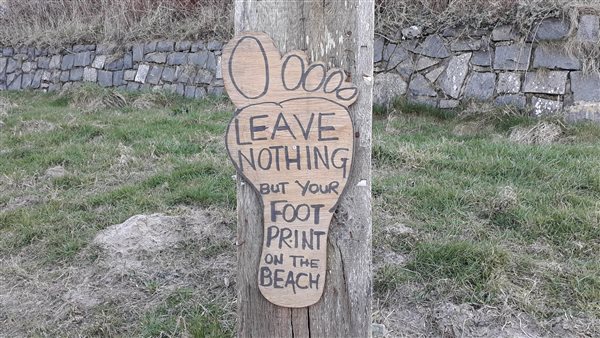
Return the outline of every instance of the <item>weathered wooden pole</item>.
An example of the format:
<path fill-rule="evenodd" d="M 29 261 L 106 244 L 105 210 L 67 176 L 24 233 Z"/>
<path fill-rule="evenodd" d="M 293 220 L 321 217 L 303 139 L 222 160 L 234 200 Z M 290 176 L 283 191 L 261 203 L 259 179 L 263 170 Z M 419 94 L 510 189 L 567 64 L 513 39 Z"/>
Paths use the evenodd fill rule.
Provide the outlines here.
<path fill-rule="evenodd" d="M 263 239 L 263 211 L 259 198 L 250 185 L 238 177 L 238 277 L 237 281 L 238 297 L 238 337 L 369 337 L 371 328 L 372 274 L 371 267 L 371 172 L 372 93 L 374 5 L 372 1 L 352 0 L 295 1 L 285 0 L 235 0 L 235 33 L 243 31 L 264 32 L 271 36 L 282 54 L 294 50 L 306 50 L 311 62 L 323 61 L 330 67 L 338 67 L 343 69 L 358 89 L 358 99 L 349 109 L 354 125 L 355 134 L 354 161 L 345 194 L 340 203 L 331 224 L 328 238 L 326 280 L 322 298 L 314 305 L 302 308 L 290 308 L 277 306 L 266 300 L 258 289 L 257 277 Z"/>

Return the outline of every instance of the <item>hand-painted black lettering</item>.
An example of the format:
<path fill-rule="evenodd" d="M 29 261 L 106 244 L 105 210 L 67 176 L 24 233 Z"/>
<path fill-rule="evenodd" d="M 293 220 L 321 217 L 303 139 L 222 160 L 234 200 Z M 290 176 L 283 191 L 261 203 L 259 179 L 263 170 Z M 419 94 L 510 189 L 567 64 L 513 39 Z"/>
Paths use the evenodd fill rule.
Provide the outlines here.
<path fill-rule="evenodd" d="M 321 141 L 332 141 L 339 140 L 339 138 L 337 137 L 323 137 L 323 132 L 326 131 L 334 131 L 336 127 L 329 125 L 323 125 L 323 117 L 328 116 L 334 116 L 337 114 L 333 113 L 319 113 L 318 120 L 318 140 Z"/>
<path fill-rule="evenodd" d="M 239 127 L 239 119 L 236 118 L 235 121 L 235 127 L 236 139 L 236 143 L 239 145 L 249 145 L 253 143 L 251 142 L 241 142 L 240 132 Z"/>
<path fill-rule="evenodd" d="M 255 133 L 258 132 L 264 131 L 268 128 L 264 125 L 255 126 L 254 124 L 254 120 L 259 119 L 266 118 L 269 116 L 267 115 L 258 115 L 250 117 L 249 121 L 251 137 L 251 140 L 255 141 L 266 140 L 267 140 L 267 137 L 255 137 Z"/>

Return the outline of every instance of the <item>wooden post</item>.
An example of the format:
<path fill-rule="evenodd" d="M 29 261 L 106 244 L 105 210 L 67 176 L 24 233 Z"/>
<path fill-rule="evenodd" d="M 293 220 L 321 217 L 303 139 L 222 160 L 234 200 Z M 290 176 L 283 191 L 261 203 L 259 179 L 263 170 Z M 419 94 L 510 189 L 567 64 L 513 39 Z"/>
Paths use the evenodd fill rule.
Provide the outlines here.
<path fill-rule="evenodd" d="M 323 296 L 315 305 L 303 308 L 289 308 L 276 306 L 265 299 L 259 290 L 257 276 L 263 238 L 263 212 L 259 198 L 249 184 L 238 178 L 238 277 L 237 281 L 238 299 L 238 337 L 370 337 L 372 288 L 371 255 L 371 159 L 373 42 L 374 6 L 372 1 L 354 0 L 292 1 L 284 0 L 257 1 L 253 0 L 235 0 L 235 32 L 247 31 L 264 32 L 271 36 L 282 54 L 294 50 L 306 50 L 311 62 L 318 61 L 326 62 L 329 67 L 338 67 L 345 70 L 358 90 L 358 100 L 349 109 L 354 125 L 355 134 L 354 161 L 346 192 L 339 205 L 330 227 L 328 239 L 327 275 Z"/>

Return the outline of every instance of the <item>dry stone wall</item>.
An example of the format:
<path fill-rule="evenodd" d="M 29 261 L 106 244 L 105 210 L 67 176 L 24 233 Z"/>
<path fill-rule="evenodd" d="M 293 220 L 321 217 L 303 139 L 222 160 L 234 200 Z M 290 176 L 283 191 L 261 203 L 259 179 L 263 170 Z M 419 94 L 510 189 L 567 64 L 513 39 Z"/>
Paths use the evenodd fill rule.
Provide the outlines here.
<path fill-rule="evenodd" d="M 424 37 L 406 34 L 401 42 L 391 42 L 379 37 L 375 39 L 374 58 L 376 71 L 374 93 L 374 102 L 381 105 L 389 104 L 394 98 L 404 97 L 408 100 L 441 108 L 454 108 L 466 100 L 493 102 L 497 105 L 509 105 L 537 116 L 563 111 L 569 120 L 591 120 L 600 121 L 600 68 L 584 74 L 581 61 L 566 51 L 569 42 L 599 44 L 600 18 L 596 15 L 581 15 L 577 26 L 572 29 L 568 21 L 555 18 L 547 19 L 538 24 L 533 34 L 521 37 L 512 26 L 500 26 L 488 31 L 478 31 L 466 36 L 459 36 L 456 30 L 449 30 Z"/>
<path fill-rule="evenodd" d="M 570 120 L 600 120 L 600 69 L 587 73 L 582 72 L 582 61 L 567 52 L 566 46 L 573 41 L 594 44 L 600 43 L 600 16 L 587 14 L 579 16 L 577 27 L 571 27 L 568 21 L 555 18 L 543 20 L 529 36 L 520 36 L 512 26 L 498 26 L 491 30 L 481 30 L 465 35 L 457 30 L 447 30 L 441 33 L 423 36 L 418 26 L 402 30 L 403 40 L 395 43 L 377 36 L 374 42 L 375 81 L 374 86 L 374 103 L 384 105 L 399 97 L 444 109 L 457 107 L 463 102 L 470 100 L 492 102 L 498 105 L 509 105 L 538 116 L 563 111 Z M 86 82 L 96 83 L 101 86 L 132 90 L 162 90 L 175 92 L 188 97 L 201 98 L 207 95 L 220 95 L 224 92 L 220 65 L 222 41 L 155 41 L 127 46 L 99 45 L 75 45 L 68 48 L 1 47 L 0 64 L 0 90 L 15 90 L 28 89 L 56 91 Z"/>
<path fill-rule="evenodd" d="M 207 95 L 221 95 L 223 91 L 223 81 L 221 77 L 220 64 L 222 42 L 216 41 L 155 41 L 147 43 L 142 43 L 122 48 L 112 45 L 75 45 L 69 48 L 63 48 L 5 47 L 1 49 L 0 64 L 0 90 L 11 90 L 30 89 L 50 91 L 57 91 L 86 82 L 96 83 L 103 87 L 114 87 L 128 90 L 159 89 L 174 92 L 193 98 L 201 98 Z"/>

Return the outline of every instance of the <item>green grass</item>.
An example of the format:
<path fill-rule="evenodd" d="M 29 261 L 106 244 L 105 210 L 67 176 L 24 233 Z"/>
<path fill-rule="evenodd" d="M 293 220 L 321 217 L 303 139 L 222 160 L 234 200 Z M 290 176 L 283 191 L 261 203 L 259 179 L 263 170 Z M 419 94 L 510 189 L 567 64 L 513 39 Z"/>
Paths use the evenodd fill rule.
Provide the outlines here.
<path fill-rule="evenodd" d="M 444 301 L 497 306 L 506 304 L 542 320 L 568 314 L 600 317 L 600 212 L 600 127 L 586 124 L 564 127 L 562 139 L 549 145 L 518 144 L 509 138 L 512 128 L 536 124 L 536 120 L 516 115 L 463 114 L 399 102 L 391 110 L 377 109 L 374 119 L 373 140 L 374 249 L 404 256 L 407 262 L 377 262 L 374 284 L 376 296 L 417 288 L 410 296 L 426 305 Z M 88 107 L 78 92 L 63 96 L 4 92 L 0 98 L 17 104 L 0 117 L 5 124 L 0 133 L 0 257 L 17 254 L 32 246 L 42 267 L 73 263 L 98 231 L 140 213 L 168 212 L 180 206 L 187 205 L 232 210 L 235 204 L 234 170 L 226 156 L 222 137 L 234 107 L 222 100 L 193 101 L 159 94 L 161 104 L 149 109 L 136 109 L 132 103 L 142 95 L 122 93 L 126 106 Z M 178 335 L 183 320 L 192 337 L 231 336 L 233 325 L 223 325 L 223 317 L 231 316 L 217 300 L 197 299 L 189 289 L 178 289 L 157 307 L 146 310 L 138 327 L 141 336 Z M 211 260 L 232 249 L 231 243 L 215 241 L 197 252 L 202 259 Z M 65 176 L 47 177 L 46 170 L 62 165 Z M 148 280 L 142 284 L 152 295 L 160 286 Z M 399 222 L 412 231 L 396 232 L 389 229 Z M 106 92 L 101 95 L 111 98 L 114 93 Z"/>
<path fill-rule="evenodd" d="M 381 294 L 415 283 L 423 285 L 423 292 L 415 296 L 432 302 L 447 298 L 459 303 L 492 304 L 512 303 L 515 310 L 525 311 L 541 318 L 551 318 L 566 313 L 581 313 L 596 317 L 600 315 L 600 262 L 596 255 L 600 248 L 600 140 L 597 136 L 600 127 L 584 124 L 565 127 L 563 140 L 549 145 L 516 144 L 509 137 L 511 128 L 535 124 L 536 120 L 523 116 L 505 115 L 465 116 L 398 102 L 390 114 L 380 111 L 374 121 L 373 161 L 375 165 L 373 187 L 375 220 L 374 229 L 374 246 L 406 255 L 408 262 L 402 265 L 386 264 L 376 273 L 375 292 Z M 403 223 L 415 232 L 408 234 L 390 234 L 386 229 L 390 221 Z M 457 132 L 461 127 L 475 123 L 478 127 L 465 132 Z M 560 274 L 549 268 L 547 262 L 560 266 Z M 527 298 L 519 295 L 523 288 L 532 288 Z"/>

